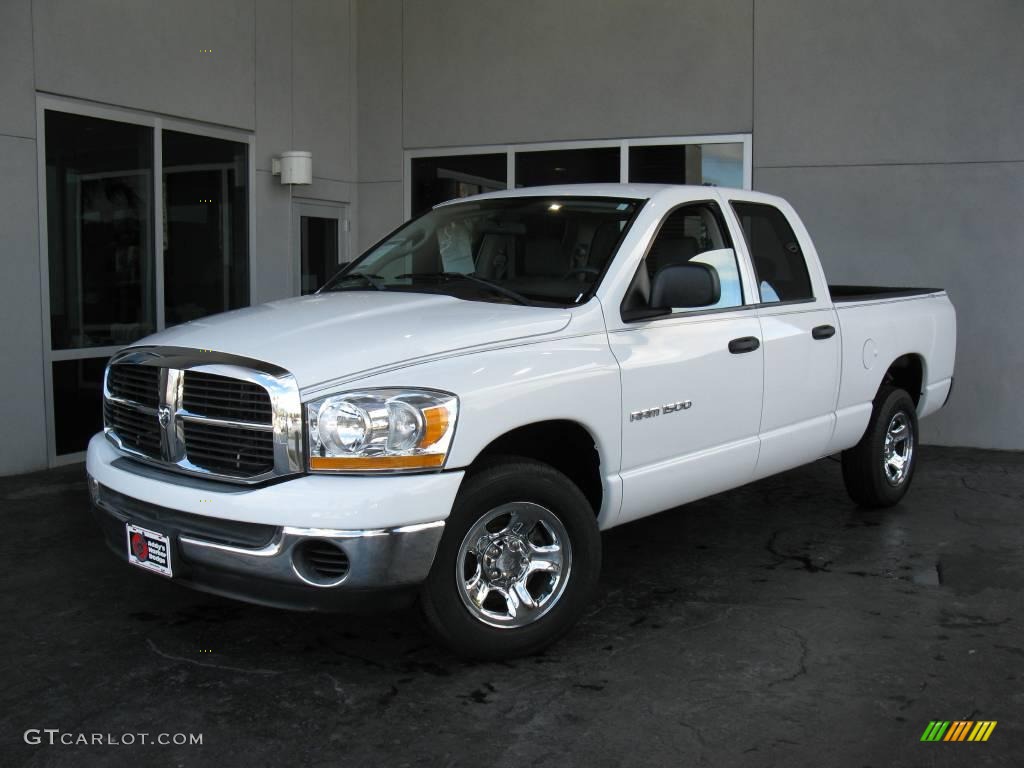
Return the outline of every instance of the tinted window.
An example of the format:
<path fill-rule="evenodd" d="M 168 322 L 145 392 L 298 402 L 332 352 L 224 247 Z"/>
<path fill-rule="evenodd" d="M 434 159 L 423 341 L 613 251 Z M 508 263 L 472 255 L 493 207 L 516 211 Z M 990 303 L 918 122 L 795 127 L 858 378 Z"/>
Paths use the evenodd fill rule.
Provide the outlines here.
<path fill-rule="evenodd" d="M 607 198 L 562 197 L 513 197 L 450 204 L 439 207 L 405 225 L 333 278 L 322 291 L 397 291 L 446 294 L 467 300 L 568 306 L 580 303 L 591 295 L 642 201 Z"/>
<path fill-rule="evenodd" d="M 648 252 L 642 270 L 630 290 L 629 308 L 648 306 L 651 290 L 659 271 L 669 266 L 684 264 L 703 264 L 715 270 L 720 288 L 720 298 L 716 303 L 694 308 L 706 310 L 740 306 L 744 303 L 737 259 L 717 205 L 709 202 L 680 207 L 669 214 L 661 226 Z M 679 311 L 688 307 L 674 307 Z"/>
<path fill-rule="evenodd" d="M 126 344 L 155 331 L 153 228 L 153 137 L 151 128 L 47 110 L 45 128 L 51 337 L 54 350 Z"/>
<path fill-rule="evenodd" d="M 56 455 L 61 455 L 84 451 L 91 437 L 103 429 L 103 415 L 102 394 L 104 369 L 109 358 L 54 361 L 52 364 L 53 408 Z"/>
<path fill-rule="evenodd" d="M 515 155 L 515 179 L 517 187 L 582 183 L 615 182 L 620 181 L 620 151 L 618 147 L 599 147 L 601 148 L 533 151 L 517 151 Z"/>
<path fill-rule="evenodd" d="M 629 181 L 643 183 L 695 184 L 708 184 L 718 186 L 743 187 L 743 143 L 714 144 L 636 145 L 629 148 Z"/>
<path fill-rule="evenodd" d="M 507 185 L 507 158 L 505 153 L 413 158 L 411 162 L 411 209 L 414 216 L 420 215 L 439 203 L 454 199 L 487 192 L 505 189 Z"/>
<path fill-rule="evenodd" d="M 301 288 L 302 295 L 314 293 L 338 267 L 339 242 L 338 219 L 321 217 L 300 216 Z"/>
<path fill-rule="evenodd" d="M 248 244 L 248 181 L 247 146 L 243 143 L 166 130 L 162 134 L 164 227 L 164 283 L 166 324 L 170 325 L 249 305 Z"/>
<path fill-rule="evenodd" d="M 784 214 L 773 206 L 746 202 L 734 202 L 733 207 L 739 219 L 753 263 L 761 296 L 760 300 L 766 303 L 813 299 L 813 294 L 804 256 L 797 239 Z"/>

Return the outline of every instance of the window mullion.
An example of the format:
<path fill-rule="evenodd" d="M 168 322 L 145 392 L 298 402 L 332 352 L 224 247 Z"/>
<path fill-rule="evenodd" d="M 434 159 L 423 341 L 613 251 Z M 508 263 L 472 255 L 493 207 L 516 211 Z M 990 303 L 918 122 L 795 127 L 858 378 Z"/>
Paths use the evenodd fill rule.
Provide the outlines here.
<path fill-rule="evenodd" d="M 154 250 L 154 279 L 156 326 L 158 331 L 164 330 L 165 326 L 164 265 L 164 217 L 163 194 L 162 119 L 155 117 L 153 129 L 153 167 L 154 235 L 152 239 Z"/>

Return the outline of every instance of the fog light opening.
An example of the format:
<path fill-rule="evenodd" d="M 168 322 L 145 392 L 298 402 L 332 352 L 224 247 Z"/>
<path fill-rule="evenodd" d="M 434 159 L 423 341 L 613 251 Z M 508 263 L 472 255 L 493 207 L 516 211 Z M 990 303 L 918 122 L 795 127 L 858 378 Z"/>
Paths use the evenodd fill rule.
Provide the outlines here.
<path fill-rule="evenodd" d="M 331 541 L 319 539 L 305 540 L 292 549 L 292 565 L 297 575 L 304 581 L 314 586 L 329 587 L 338 585 L 346 578 L 350 570 L 350 562 L 348 556 L 341 548 Z"/>

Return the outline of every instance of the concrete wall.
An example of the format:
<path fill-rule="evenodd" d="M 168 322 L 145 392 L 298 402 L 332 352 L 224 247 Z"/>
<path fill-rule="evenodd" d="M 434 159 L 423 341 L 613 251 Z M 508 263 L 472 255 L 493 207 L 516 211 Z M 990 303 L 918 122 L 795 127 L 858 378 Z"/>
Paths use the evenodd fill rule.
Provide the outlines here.
<path fill-rule="evenodd" d="M 1018 341 L 1024 324 L 1014 298 L 1024 281 L 1024 105 L 1019 96 L 1024 63 L 1024 5 L 1016 0 L 923 0 L 832 2 L 812 0 L 564 0 L 560 2 L 477 0 L 435 2 L 358 0 L 360 118 L 359 158 L 375 175 L 361 176 L 360 241 L 368 244 L 402 220 L 401 160 L 403 149 L 630 136 L 752 132 L 755 188 L 788 196 L 805 217 L 832 281 L 946 286 L 960 314 L 956 392 L 948 408 L 923 424 L 927 442 L 1024 449 L 1024 411 L 1018 405 L 1024 354 Z"/>
<path fill-rule="evenodd" d="M 359 210 L 358 225 L 360 250 L 375 242 L 401 221 L 403 214 L 403 73 L 404 69 L 403 44 L 403 9 L 401 0 L 377 0 L 357 3 L 357 38 L 358 106 Z"/>
<path fill-rule="evenodd" d="M 292 197 L 355 204 L 357 195 L 355 9 L 352 0 L 4 0 L 0 4 L 0 229 L 3 238 L 0 280 L 0 350 L 5 372 L 0 418 L 7 440 L 0 442 L 0 474 L 43 468 L 47 461 L 44 424 L 42 327 L 38 232 L 36 92 L 45 93 L 250 131 L 255 137 L 254 240 L 251 247 L 253 303 L 295 294 L 296 254 L 292 252 Z M 294 192 L 270 175 L 270 157 L 288 149 L 311 150 L 314 157 L 314 184 Z"/>
<path fill-rule="evenodd" d="M 0 399 L 0 419 L 6 439 L 0 441 L 0 472 L 15 473 L 45 466 L 46 454 L 44 425 L 42 335 L 40 306 L 42 301 L 39 259 L 37 195 L 37 161 L 31 0 L 9 0 L 0 4 L 0 201 L 0 329 L 0 358 L 3 362 L 4 382 Z"/>
<path fill-rule="evenodd" d="M 982 0 L 967 4 L 952 0 L 861 1 L 856 3 L 821 3 L 814 0 L 760 0 L 756 3 L 754 58 L 754 187 L 789 197 L 815 238 L 827 272 L 834 282 L 875 282 L 946 287 L 958 310 L 959 337 L 955 393 L 948 407 L 923 424 L 924 439 L 942 444 L 1024 449 L 1024 415 L 1018 391 L 1024 377 L 1024 349 L 1019 342 L 1024 323 L 1017 298 L 1024 279 L 1024 105 L 1019 95 L 1024 56 L 1019 36 L 1024 27 L 1024 4 L 1010 0 Z"/>
<path fill-rule="evenodd" d="M 353 222 L 357 200 L 355 34 L 355 7 L 351 0 L 255 0 L 255 140 L 256 176 L 254 194 L 256 236 L 250 264 L 256 272 L 253 304 L 297 294 L 296 261 L 292 239 L 292 200 L 303 199 L 350 203 Z M 286 188 L 271 173 L 271 158 L 287 149 L 310 150 L 313 154 L 314 183 L 308 187 Z"/>

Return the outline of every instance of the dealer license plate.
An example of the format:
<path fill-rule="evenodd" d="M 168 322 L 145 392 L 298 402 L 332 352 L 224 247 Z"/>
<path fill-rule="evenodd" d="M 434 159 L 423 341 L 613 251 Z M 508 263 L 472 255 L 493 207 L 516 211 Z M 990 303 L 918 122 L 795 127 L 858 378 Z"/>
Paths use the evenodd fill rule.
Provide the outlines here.
<path fill-rule="evenodd" d="M 130 563 L 170 577 L 172 572 L 170 540 L 168 536 L 127 522 L 126 527 L 127 536 L 128 558 Z"/>

